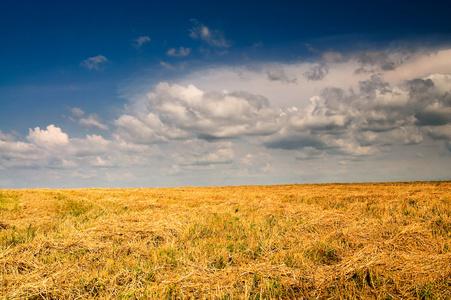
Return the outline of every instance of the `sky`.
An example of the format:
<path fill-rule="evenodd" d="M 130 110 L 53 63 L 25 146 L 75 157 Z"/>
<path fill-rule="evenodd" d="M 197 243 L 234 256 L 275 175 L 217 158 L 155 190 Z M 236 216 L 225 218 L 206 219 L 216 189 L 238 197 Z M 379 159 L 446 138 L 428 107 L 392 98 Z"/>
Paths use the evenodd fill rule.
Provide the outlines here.
<path fill-rule="evenodd" d="M 227 185 L 399 181 L 451 180 L 451 23 L 449 19 L 450 4 L 440 1 L 236 1 L 63 1 L 38 1 L 18 0 L 2 3 L 0 15 L 0 188 L 49 188 L 223 186 Z"/>

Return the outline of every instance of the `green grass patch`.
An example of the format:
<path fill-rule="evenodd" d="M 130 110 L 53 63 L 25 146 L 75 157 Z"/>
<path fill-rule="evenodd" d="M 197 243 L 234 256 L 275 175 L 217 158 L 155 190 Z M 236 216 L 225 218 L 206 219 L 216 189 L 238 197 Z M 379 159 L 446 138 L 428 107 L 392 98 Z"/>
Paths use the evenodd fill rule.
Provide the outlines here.
<path fill-rule="evenodd" d="M 94 205 L 84 200 L 75 200 L 62 198 L 58 198 L 54 205 L 54 208 L 56 212 L 59 216 L 63 218 L 69 216 L 78 217 L 86 214 L 91 211 L 94 207 Z"/>
<path fill-rule="evenodd" d="M 0 244 L 2 249 L 5 249 L 29 242 L 31 242 L 34 238 L 36 234 L 36 228 L 35 228 L 30 225 L 23 229 L 18 229 L 15 227 L 13 227 L 7 230 L 4 234 L 0 236 Z"/>

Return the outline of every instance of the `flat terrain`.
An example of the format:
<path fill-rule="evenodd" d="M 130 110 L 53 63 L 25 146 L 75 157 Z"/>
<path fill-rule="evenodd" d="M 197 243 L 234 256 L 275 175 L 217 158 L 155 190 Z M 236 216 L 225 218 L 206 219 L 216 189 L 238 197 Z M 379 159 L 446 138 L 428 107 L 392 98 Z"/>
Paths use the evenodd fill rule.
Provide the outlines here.
<path fill-rule="evenodd" d="M 339 184 L 150 189 L 0 190 L 0 299 L 265 299 L 451 299 L 451 182 L 417 182 L 411 183 Z"/>

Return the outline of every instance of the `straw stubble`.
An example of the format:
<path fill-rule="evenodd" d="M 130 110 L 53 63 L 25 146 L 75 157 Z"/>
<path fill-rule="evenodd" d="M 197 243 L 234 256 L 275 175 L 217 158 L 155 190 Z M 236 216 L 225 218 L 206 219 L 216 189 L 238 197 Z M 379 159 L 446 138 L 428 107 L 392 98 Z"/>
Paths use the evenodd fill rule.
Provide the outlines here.
<path fill-rule="evenodd" d="M 0 190 L 0 294 L 6 299 L 302 299 L 451 299 L 451 182 L 416 182 L 412 183 L 385 183 L 298 185 L 146 189 Z"/>

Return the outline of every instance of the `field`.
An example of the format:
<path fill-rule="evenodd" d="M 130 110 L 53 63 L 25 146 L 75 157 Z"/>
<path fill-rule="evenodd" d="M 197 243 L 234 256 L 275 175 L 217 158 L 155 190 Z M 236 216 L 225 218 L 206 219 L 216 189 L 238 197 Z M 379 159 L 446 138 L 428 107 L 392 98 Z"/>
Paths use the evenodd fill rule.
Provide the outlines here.
<path fill-rule="evenodd" d="M 412 183 L 386 183 L 297 185 L 148 189 L 0 190 L 0 299 L 451 299 L 451 182 L 416 182 Z"/>

